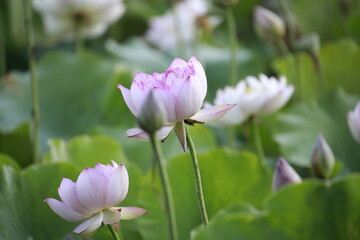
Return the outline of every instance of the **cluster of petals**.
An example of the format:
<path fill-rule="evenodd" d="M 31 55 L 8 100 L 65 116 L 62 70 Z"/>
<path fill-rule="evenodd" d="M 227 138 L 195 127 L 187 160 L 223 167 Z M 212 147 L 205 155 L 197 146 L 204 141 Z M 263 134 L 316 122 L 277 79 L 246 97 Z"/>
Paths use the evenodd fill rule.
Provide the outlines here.
<path fill-rule="evenodd" d="M 288 102 L 294 91 L 294 87 L 291 85 L 287 85 L 286 78 L 282 77 L 278 80 L 274 77 L 268 77 L 261 73 L 258 78 L 249 75 L 245 80 L 240 81 L 235 87 L 227 86 L 223 89 L 219 89 L 216 94 L 216 97 L 214 101 L 214 105 L 217 105 L 225 103 L 238 104 L 228 112 L 224 117 L 220 119 L 214 124 L 222 126 L 232 126 L 240 124 L 252 116 L 265 115 L 270 114 L 278 110 Z M 204 107 L 211 107 L 211 103 L 206 103 Z"/>
<path fill-rule="evenodd" d="M 173 49 L 177 44 L 178 38 L 181 38 L 181 41 L 187 43 L 192 42 L 196 37 L 196 21 L 198 17 L 204 16 L 207 12 L 208 8 L 206 0 L 185 0 L 177 3 L 174 7 L 174 9 L 167 12 L 163 15 L 154 17 L 150 20 L 150 25 L 145 37 L 148 41 L 163 50 Z"/>
<path fill-rule="evenodd" d="M 114 207 L 124 199 L 128 191 L 129 180 L 127 171 L 124 165 L 118 165 L 113 160 L 111 165 L 96 164 L 95 168 L 85 168 L 80 174 L 76 182 L 74 182 L 64 177 L 58 190 L 61 201 L 51 198 L 44 199 L 54 212 L 64 219 L 73 222 L 82 222 L 73 230 L 75 233 L 88 234 L 93 232 L 103 224 L 114 224 L 116 227 L 120 219 L 126 220 L 135 218 L 147 213 L 145 210 L 135 207 Z"/>
<path fill-rule="evenodd" d="M 360 102 L 358 102 L 357 105 L 354 110 L 349 112 L 347 116 L 348 124 L 352 135 L 355 140 L 359 143 L 360 143 Z"/>
<path fill-rule="evenodd" d="M 122 16 L 126 9 L 123 0 L 33 0 L 33 6 L 42 16 L 45 27 L 45 29 L 49 35 L 62 38 L 73 38 L 78 35 L 91 38 L 102 35 L 107 29 L 108 25 L 118 20 Z"/>
<path fill-rule="evenodd" d="M 185 127 L 184 122 L 191 124 L 194 123 L 203 123 L 219 119 L 227 113 L 235 104 L 224 104 L 204 109 L 201 109 L 207 92 L 207 81 L 204 69 L 199 61 L 193 55 L 188 62 L 178 58 L 173 61 L 169 68 L 163 73 L 159 73 L 147 74 L 139 72 L 136 75 L 129 90 L 121 85 L 117 85 L 121 91 L 127 105 L 133 114 L 137 117 L 149 92 L 152 91 L 163 107 L 165 111 L 165 121 L 164 126 L 157 133 L 157 137 L 161 140 L 165 139 L 173 129 L 174 129 L 184 149 L 186 145 L 185 134 Z M 140 128 L 129 129 L 127 133 L 128 137 L 133 137 L 148 140 L 148 135 L 141 129 Z"/>

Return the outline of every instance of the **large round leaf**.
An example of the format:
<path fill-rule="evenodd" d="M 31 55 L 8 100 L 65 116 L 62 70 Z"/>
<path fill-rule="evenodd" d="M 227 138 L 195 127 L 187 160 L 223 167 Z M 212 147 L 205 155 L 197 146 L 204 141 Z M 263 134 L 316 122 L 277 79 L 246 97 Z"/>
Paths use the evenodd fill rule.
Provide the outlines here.
<path fill-rule="evenodd" d="M 306 103 L 301 103 L 292 107 L 289 111 L 278 116 L 278 123 L 275 132 L 275 138 L 279 145 L 283 154 L 289 162 L 300 166 L 307 167 L 310 165 L 310 159 L 312 148 L 318 134 L 322 134 L 332 149 L 336 158 L 344 162 L 346 167 L 353 171 L 360 171 L 360 148 L 351 135 L 346 118 L 346 113 L 355 107 L 357 99 L 348 95 L 341 90 L 337 90 L 316 100 L 310 101 Z"/>

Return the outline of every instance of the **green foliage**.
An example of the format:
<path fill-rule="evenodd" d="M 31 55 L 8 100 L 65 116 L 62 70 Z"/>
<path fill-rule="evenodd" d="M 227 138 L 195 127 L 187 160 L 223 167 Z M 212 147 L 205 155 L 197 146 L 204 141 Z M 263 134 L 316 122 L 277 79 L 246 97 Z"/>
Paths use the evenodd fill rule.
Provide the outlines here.
<path fill-rule="evenodd" d="M 264 200 L 270 193 L 270 175 L 265 167 L 263 167 L 254 155 L 248 152 L 240 152 L 227 149 L 215 149 L 203 154 L 199 154 L 199 163 L 201 171 L 206 205 L 208 213 L 210 218 L 222 209 L 238 203 L 250 203 L 256 206 L 260 206 Z M 189 154 L 183 154 L 171 159 L 168 163 L 168 168 L 174 200 L 180 239 L 188 239 L 191 229 L 201 224 L 197 201 L 191 160 Z M 144 239 L 166 239 L 167 232 L 159 229 L 166 229 L 165 217 L 162 203 L 162 196 L 157 184 L 150 177 L 148 181 L 154 184 L 150 184 L 139 193 L 139 202 L 145 209 L 149 210 L 150 214 L 137 220 L 141 232 Z"/>
<path fill-rule="evenodd" d="M 275 239 L 282 240 L 291 239 L 295 240 L 308 239 L 331 240 L 343 239 L 352 240 L 358 239 L 360 235 L 359 227 L 360 223 L 359 211 L 360 191 L 358 187 L 360 183 L 360 175 L 354 174 L 330 185 L 312 180 L 300 184 L 292 185 L 283 189 L 269 198 L 265 205 L 264 210 L 260 211 L 256 210 L 251 207 L 234 207 L 230 210 L 224 212 L 213 218 L 209 227 L 197 230 L 193 240 L 200 240 L 204 239 L 208 240 L 217 239 L 235 240 L 250 239 L 254 240 L 269 239 Z"/>
<path fill-rule="evenodd" d="M 299 166 L 308 167 L 310 163 L 310 158 L 312 147 L 315 142 L 317 135 L 321 133 L 324 137 L 333 151 L 336 159 L 344 162 L 346 168 L 351 171 L 360 171 L 360 150 L 359 146 L 352 137 L 347 123 L 346 114 L 356 106 L 357 99 L 348 95 L 343 90 L 336 90 L 318 99 L 295 105 L 287 112 L 278 116 L 278 123 L 275 132 L 275 138 L 279 145 L 283 154 L 288 161 Z"/>
<path fill-rule="evenodd" d="M 1 154 L 0 152 L 0 167 L 5 166 L 3 165 L 7 165 L 10 166 L 16 170 L 20 170 L 20 166 L 10 157 L 4 154 Z"/>
<path fill-rule="evenodd" d="M 295 95 L 302 99 L 306 99 L 316 97 L 320 91 L 321 92 L 329 91 L 341 86 L 349 93 L 360 95 L 359 79 L 360 71 L 358 67 L 360 60 L 360 48 L 352 39 L 344 39 L 330 44 L 326 44 L 321 48 L 318 65 L 317 62 L 308 55 L 304 53 L 300 53 L 289 55 L 284 58 L 279 59 L 274 62 L 274 67 L 281 75 L 285 75 L 290 83 L 295 84 Z"/>

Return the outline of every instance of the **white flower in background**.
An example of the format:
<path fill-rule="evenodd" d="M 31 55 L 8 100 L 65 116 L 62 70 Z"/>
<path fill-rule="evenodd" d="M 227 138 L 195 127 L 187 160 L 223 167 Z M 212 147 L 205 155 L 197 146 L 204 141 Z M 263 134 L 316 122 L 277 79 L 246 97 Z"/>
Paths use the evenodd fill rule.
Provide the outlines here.
<path fill-rule="evenodd" d="M 360 143 L 360 102 L 358 102 L 357 105 L 354 110 L 349 112 L 347 116 L 348 124 L 352 135 L 357 142 Z"/>
<path fill-rule="evenodd" d="M 102 35 L 107 30 L 108 25 L 118 20 L 123 14 L 126 8 L 122 0 L 33 0 L 33 6 L 42 16 L 47 33 L 54 36 L 64 38 L 73 38 L 78 34 L 83 37 L 93 38 Z"/>
<path fill-rule="evenodd" d="M 263 7 L 259 6 L 257 6 L 254 11 L 254 20 L 255 30 L 257 34 L 261 37 L 265 39 L 270 39 L 274 37 L 280 37 L 284 36 L 286 31 L 286 27 L 284 22 L 278 15 L 271 11 Z"/>
<path fill-rule="evenodd" d="M 240 124 L 252 116 L 263 115 L 270 114 L 278 110 L 286 104 L 294 92 L 294 87 L 291 85 L 287 85 L 285 77 L 280 77 L 279 81 L 273 77 L 268 77 L 261 73 L 258 78 L 251 76 L 247 77 L 246 79 L 239 82 L 235 87 L 227 86 L 223 89 L 218 89 L 214 103 L 216 105 L 226 103 L 233 104 L 237 104 L 222 118 L 213 123 L 214 125 L 227 126 L 232 126 Z M 205 106 L 206 108 L 212 105 L 207 103 Z"/>
<path fill-rule="evenodd" d="M 182 42 L 187 43 L 192 42 L 196 37 L 196 19 L 207 14 L 208 6 L 206 0 L 187 0 L 177 3 L 174 7 L 174 9 L 169 11 L 163 15 L 154 17 L 150 21 L 150 25 L 149 29 L 146 34 L 145 38 L 151 43 L 163 50 L 167 50 L 173 48 L 177 45 L 178 37 L 179 36 Z"/>

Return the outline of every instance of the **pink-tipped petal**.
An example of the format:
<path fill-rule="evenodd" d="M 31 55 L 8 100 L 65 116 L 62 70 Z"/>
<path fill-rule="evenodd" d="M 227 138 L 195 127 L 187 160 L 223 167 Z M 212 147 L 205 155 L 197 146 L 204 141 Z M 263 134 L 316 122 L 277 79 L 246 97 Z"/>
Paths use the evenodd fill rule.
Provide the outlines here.
<path fill-rule="evenodd" d="M 182 69 L 188 66 L 188 63 L 182 59 L 179 58 L 175 58 L 171 64 L 168 69 L 178 68 Z"/>
<path fill-rule="evenodd" d="M 176 100 L 176 116 L 178 121 L 184 120 L 189 118 L 195 114 L 199 111 L 203 102 L 203 96 L 199 93 L 199 89 L 203 88 L 202 87 L 198 77 L 197 77 L 193 75 L 186 79 L 179 92 L 178 96 Z"/>
<path fill-rule="evenodd" d="M 112 206 L 116 205 L 122 201 L 125 197 L 126 196 L 128 191 L 129 181 L 128 173 L 126 167 L 122 164 L 118 166 L 118 167 L 109 179 L 109 182 L 107 192 L 107 201 L 106 205 L 108 206 Z"/>
<path fill-rule="evenodd" d="M 120 211 L 116 208 L 108 208 L 103 211 L 103 223 L 106 224 L 115 224 L 119 222 L 121 218 L 121 211 Z"/>
<path fill-rule="evenodd" d="M 130 220 L 141 216 L 148 213 L 149 212 L 141 208 L 135 207 L 119 207 L 121 208 L 116 208 L 119 209 L 121 212 L 121 219 L 124 220 Z"/>
<path fill-rule="evenodd" d="M 64 219 L 71 222 L 78 222 L 82 221 L 88 217 L 75 211 L 69 207 L 69 206 L 62 202 L 55 199 L 49 198 L 47 199 L 45 199 L 45 201 L 55 213 Z"/>
<path fill-rule="evenodd" d="M 117 85 L 117 86 L 121 91 L 125 102 L 130 110 L 134 116 L 138 116 L 139 112 L 139 111 L 136 107 L 132 98 L 132 96 L 130 90 L 126 88 L 121 85 Z"/>
<path fill-rule="evenodd" d="M 195 120 L 201 122 L 205 122 L 214 121 L 224 116 L 229 110 L 233 108 L 236 104 L 223 104 L 225 105 L 221 105 L 213 106 L 208 108 L 202 109 L 200 111 L 190 118 L 190 119 Z"/>
<path fill-rule="evenodd" d="M 165 112 L 165 116 L 167 123 L 172 124 L 170 123 L 174 123 L 177 121 L 176 116 L 175 108 L 176 106 L 176 99 L 174 95 L 170 92 L 163 89 L 155 89 L 154 92 L 158 101 L 161 103 L 164 108 Z"/>
<path fill-rule="evenodd" d="M 73 232 L 77 233 L 86 234 L 93 232 L 100 227 L 103 220 L 103 213 L 102 211 L 97 214 L 83 222 L 74 229 Z"/>
<path fill-rule="evenodd" d="M 200 81 L 203 98 L 205 98 L 207 91 L 207 80 L 206 75 L 204 69 L 201 64 L 196 58 L 197 57 L 193 56 L 189 59 L 189 64 L 192 65 L 195 71 L 195 75 L 199 78 Z"/>
<path fill-rule="evenodd" d="M 61 200 L 67 205 L 75 211 L 89 218 L 92 214 L 92 212 L 85 208 L 84 207 L 80 202 L 77 195 L 76 189 L 76 185 L 73 181 L 69 180 L 71 179 L 63 178 L 59 188 L 58 190 Z"/>
<path fill-rule="evenodd" d="M 149 141 L 149 137 L 147 133 L 145 133 L 142 129 L 138 128 L 132 128 L 127 131 L 127 136 L 130 138 L 137 138 L 142 140 Z M 157 131 L 157 138 L 160 140 L 166 139 L 169 134 L 174 127 L 174 125 L 170 125 L 172 126 L 166 126 Z"/>
<path fill-rule="evenodd" d="M 97 212 L 103 209 L 106 204 L 107 188 L 103 187 L 108 185 L 108 179 L 100 172 L 94 169 L 87 168 L 82 171 L 77 180 L 76 185 L 76 189 L 78 198 L 81 203 L 86 209 L 90 209 L 94 212 Z"/>

